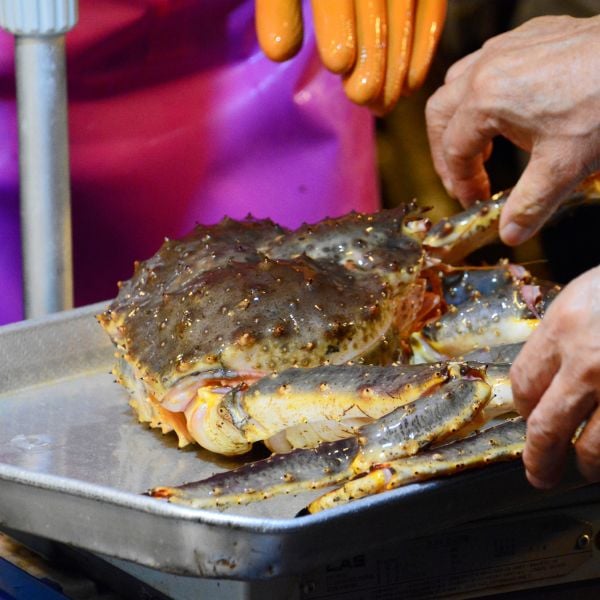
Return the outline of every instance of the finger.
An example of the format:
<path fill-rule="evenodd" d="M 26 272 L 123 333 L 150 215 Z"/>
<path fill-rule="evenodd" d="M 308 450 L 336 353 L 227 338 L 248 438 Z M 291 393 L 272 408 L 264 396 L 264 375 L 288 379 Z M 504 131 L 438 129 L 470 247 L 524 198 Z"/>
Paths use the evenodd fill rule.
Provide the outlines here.
<path fill-rule="evenodd" d="M 380 93 L 383 87 L 386 63 L 387 29 L 386 6 L 385 0 L 359 0 L 355 3 L 357 34 L 357 59 L 353 70 L 344 81 L 345 92 L 349 99 L 358 104 L 364 105 L 374 101 Z"/>
<path fill-rule="evenodd" d="M 259 44 L 267 57 L 275 61 L 284 61 L 294 56 L 302 46 L 303 32 L 303 25 L 301 5 L 301 0 L 255 0 L 255 23 Z"/>
<path fill-rule="evenodd" d="M 575 445 L 575 449 L 577 454 L 577 461 L 579 469 L 583 476 L 590 482 L 596 482 L 600 481 L 600 411 L 596 410 L 585 426 Z"/>
<path fill-rule="evenodd" d="M 356 30 L 354 6 L 354 0 L 329 0 L 325 2 L 321 0 L 311 0 L 312 9 L 317 45 L 322 62 L 327 69 L 335 73 L 347 73 L 353 66 L 356 59 Z"/>
<path fill-rule="evenodd" d="M 501 215 L 500 222 L 500 236 L 503 242 L 511 246 L 520 244 L 533 236 L 553 213 L 570 190 L 574 188 L 579 182 L 575 173 L 560 163 L 561 149 L 538 147 L 533 150 L 529 163 L 510 195 Z"/>
<path fill-rule="evenodd" d="M 548 331 L 552 325 L 552 317 L 547 315 L 545 319 L 535 331 L 531 334 L 511 366 L 510 373 L 511 385 L 516 409 L 524 418 L 528 417 L 551 384 L 561 365 L 560 357 L 557 350 L 557 346 L 553 341 Z"/>
<path fill-rule="evenodd" d="M 445 77 L 445 82 L 448 83 L 453 81 L 464 74 L 474 63 L 478 61 L 483 51 L 480 49 L 462 58 L 452 65 L 448 70 Z"/>
<path fill-rule="evenodd" d="M 489 197 L 490 193 L 490 187 L 489 178 L 484 166 L 486 152 L 492 139 L 498 132 L 493 121 L 487 118 L 468 101 L 462 103 L 457 109 L 443 134 L 442 143 L 444 151 L 444 159 L 448 169 L 448 173 L 455 196 L 465 205 Z"/>
<path fill-rule="evenodd" d="M 407 75 L 412 46 L 414 11 L 414 0 L 387 0 L 388 32 L 388 49 L 384 85 L 380 96 L 371 108 L 377 114 L 383 115 L 393 108 L 401 95 Z"/>
<path fill-rule="evenodd" d="M 425 109 L 427 131 L 432 159 L 436 171 L 441 178 L 445 187 L 450 195 L 454 195 L 449 169 L 446 164 L 443 137 L 450 121 L 465 97 L 468 82 L 467 78 L 463 77 L 441 87 L 429 98 Z"/>
<path fill-rule="evenodd" d="M 587 389 L 578 387 L 573 377 L 563 369 L 556 376 L 544 395 L 527 420 L 527 435 L 523 457 L 528 479 L 535 487 L 546 489 L 555 486 L 559 481 L 563 473 L 568 449 L 572 438 L 580 424 L 589 416 L 596 406 L 595 396 Z"/>
<path fill-rule="evenodd" d="M 409 93 L 421 87 L 426 77 L 442 32 L 447 10 L 447 0 L 418 0 L 415 17 L 415 32 L 407 82 L 406 92 Z"/>

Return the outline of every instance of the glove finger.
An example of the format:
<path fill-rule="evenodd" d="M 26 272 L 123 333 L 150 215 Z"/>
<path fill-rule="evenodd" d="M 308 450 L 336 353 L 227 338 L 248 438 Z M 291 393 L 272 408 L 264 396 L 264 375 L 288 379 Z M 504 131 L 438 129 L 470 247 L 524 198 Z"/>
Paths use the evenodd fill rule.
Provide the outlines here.
<path fill-rule="evenodd" d="M 357 58 L 353 71 L 344 79 L 344 86 L 345 92 L 349 99 L 358 104 L 364 105 L 376 100 L 382 89 L 385 76 L 387 39 L 387 19 L 386 0 L 356 0 L 355 5 L 357 32 Z"/>
<path fill-rule="evenodd" d="M 371 107 L 376 114 L 382 115 L 390 111 L 396 104 L 401 94 L 406 80 L 412 47 L 415 0 L 387 0 L 388 32 L 388 46 L 385 77 L 384 86 L 379 98 Z"/>
<path fill-rule="evenodd" d="M 303 25 L 301 0 L 255 0 L 255 25 L 259 43 L 266 56 L 272 60 L 280 62 L 287 60 L 295 55 L 301 47 L 303 38 Z"/>
<path fill-rule="evenodd" d="M 418 0 L 415 17 L 415 29 L 412 53 L 410 63 L 407 82 L 406 93 L 413 92 L 423 84 L 430 66 L 442 32 L 447 10 L 447 0 Z"/>
<path fill-rule="evenodd" d="M 322 62 L 329 71 L 340 74 L 348 72 L 354 65 L 356 58 L 356 28 L 354 6 L 354 0 L 316 0 L 311 0 L 312 9 L 317 45 Z"/>

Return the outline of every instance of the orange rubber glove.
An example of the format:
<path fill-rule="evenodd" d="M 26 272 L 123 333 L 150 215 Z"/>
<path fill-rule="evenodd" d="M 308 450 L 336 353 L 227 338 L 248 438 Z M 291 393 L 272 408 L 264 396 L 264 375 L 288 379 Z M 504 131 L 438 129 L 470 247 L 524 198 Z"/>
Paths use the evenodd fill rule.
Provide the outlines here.
<path fill-rule="evenodd" d="M 327 69 L 342 76 L 346 94 L 353 102 L 368 106 L 379 115 L 388 112 L 402 95 L 406 95 L 419 88 L 424 82 L 442 31 L 448 0 L 311 0 L 318 49 L 323 63 Z M 293 57 L 302 45 L 303 27 L 301 0 L 256 0 L 256 25 L 259 42 L 266 55 L 273 60 L 282 61 Z"/>

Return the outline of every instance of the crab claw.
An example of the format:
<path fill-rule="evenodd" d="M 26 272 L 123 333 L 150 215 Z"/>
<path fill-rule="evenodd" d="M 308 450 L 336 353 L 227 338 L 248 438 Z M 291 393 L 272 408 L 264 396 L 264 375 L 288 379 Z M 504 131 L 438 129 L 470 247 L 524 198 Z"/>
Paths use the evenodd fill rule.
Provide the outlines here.
<path fill-rule="evenodd" d="M 195 399 L 184 409 L 188 430 L 193 438 L 203 447 L 211 451 L 226 455 L 234 455 L 246 453 L 251 449 L 252 445 L 232 422 L 227 411 L 223 410 L 221 405 L 226 389 L 220 388 L 202 388 L 197 391 Z"/>
<path fill-rule="evenodd" d="M 451 263 L 461 260 L 475 250 L 499 238 L 498 227 L 501 211 L 507 200 L 509 192 L 505 191 L 494 195 L 489 201 L 476 203 L 466 210 L 450 217 L 440 221 L 430 230 L 423 243 L 430 255 L 446 262 Z"/>

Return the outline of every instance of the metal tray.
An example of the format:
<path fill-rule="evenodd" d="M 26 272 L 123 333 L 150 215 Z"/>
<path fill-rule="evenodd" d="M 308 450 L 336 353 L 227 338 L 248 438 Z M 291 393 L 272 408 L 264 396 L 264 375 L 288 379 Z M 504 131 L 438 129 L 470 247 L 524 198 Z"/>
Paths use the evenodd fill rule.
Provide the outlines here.
<path fill-rule="evenodd" d="M 0 525 L 167 571 L 186 575 L 252 580 L 299 574 L 359 549 L 363 551 L 388 543 L 426 534 L 504 510 L 520 509 L 545 497 L 527 484 L 520 463 L 508 463 L 445 479 L 409 486 L 318 514 L 299 518 L 294 516 L 315 496 L 315 492 L 283 497 L 222 512 L 193 509 L 169 504 L 140 495 L 151 486 L 195 480 L 238 464 L 239 460 L 221 460 L 200 449 L 178 450 L 174 439 L 141 426 L 128 406 L 126 394 L 109 373 L 113 358 L 112 346 L 93 316 L 105 307 L 101 304 L 0 328 Z M 573 471 L 557 492 L 582 484 Z"/>

